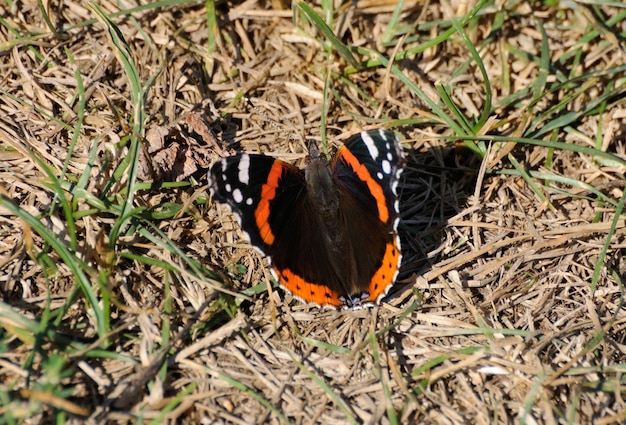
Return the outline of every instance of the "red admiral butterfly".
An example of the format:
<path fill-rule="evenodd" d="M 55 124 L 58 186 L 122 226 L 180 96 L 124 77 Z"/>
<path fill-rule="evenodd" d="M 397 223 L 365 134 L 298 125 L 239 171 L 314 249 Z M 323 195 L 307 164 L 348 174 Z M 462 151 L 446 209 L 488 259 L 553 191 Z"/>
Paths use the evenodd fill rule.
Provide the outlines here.
<path fill-rule="evenodd" d="M 281 285 L 299 299 L 320 305 L 347 308 L 357 308 L 378 303 L 396 279 L 401 259 L 400 246 L 397 230 L 399 219 L 397 186 L 404 162 L 401 146 L 393 133 L 386 130 L 363 131 L 350 138 L 338 151 L 330 164 L 313 143 L 309 147 L 309 156 L 305 170 L 268 156 L 248 154 L 240 154 L 225 158 L 213 165 L 209 173 L 210 191 L 217 200 L 228 205 L 237 216 L 241 227 L 254 245 L 271 258 L 273 273 Z"/>

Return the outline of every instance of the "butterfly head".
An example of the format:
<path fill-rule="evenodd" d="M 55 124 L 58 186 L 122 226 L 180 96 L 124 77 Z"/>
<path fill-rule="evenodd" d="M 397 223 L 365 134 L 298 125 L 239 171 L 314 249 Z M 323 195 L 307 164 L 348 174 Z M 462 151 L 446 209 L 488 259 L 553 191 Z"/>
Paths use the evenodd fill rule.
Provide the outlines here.
<path fill-rule="evenodd" d="M 332 171 L 329 163 L 324 156 L 319 150 L 314 142 L 309 142 L 309 155 L 305 171 L 305 178 L 307 186 L 307 190 L 311 199 L 319 211 L 327 218 L 334 218 L 339 208 L 339 204 L 338 191 L 332 175 Z"/>

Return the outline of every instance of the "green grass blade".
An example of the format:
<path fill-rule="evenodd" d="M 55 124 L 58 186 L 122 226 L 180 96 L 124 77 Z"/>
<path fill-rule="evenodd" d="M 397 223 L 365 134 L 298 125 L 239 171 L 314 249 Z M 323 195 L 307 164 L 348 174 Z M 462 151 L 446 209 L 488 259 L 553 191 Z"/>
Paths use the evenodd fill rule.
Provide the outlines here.
<path fill-rule="evenodd" d="M 400 21 L 400 16 L 404 7 L 405 0 L 399 0 L 397 3 L 393 13 L 388 24 L 383 33 L 382 38 L 382 43 L 387 44 L 396 36 L 398 32 L 398 28 Z"/>
<path fill-rule="evenodd" d="M 322 32 L 334 50 L 352 66 L 357 69 L 361 68 L 360 64 L 353 55 L 350 49 L 338 39 L 332 30 L 322 18 L 305 2 L 300 2 L 296 5 L 305 15 L 309 20 L 312 23 Z"/>
<path fill-rule="evenodd" d="M 0 192 L 0 206 L 5 208 L 14 215 L 21 219 L 44 239 L 54 250 L 68 267 L 76 279 L 77 283 L 91 305 L 96 321 L 97 333 L 102 338 L 108 331 L 107 325 L 107 320 L 99 306 L 99 301 L 92 289 L 92 283 L 83 270 L 89 270 L 89 267 L 73 253 L 48 229 L 36 218 L 26 211 L 14 203 L 10 199 Z"/>
<path fill-rule="evenodd" d="M 604 267 L 609 248 L 616 232 L 619 220 L 623 218 L 622 214 L 626 200 L 626 191 L 623 191 L 622 196 L 615 210 L 611 226 L 597 260 L 595 264 L 591 285 L 591 295 L 595 294 L 600 276 Z M 623 290 L 622 295 L 623 297 Z"/>
<path fill-rule="evenodd" d="M 129 163 L 128 175 L 127 194 L 120 217 L 113 227 L 110 234 L 110 241 L 111 247 L 115 244 L 120 233 L 124 231 L 132 216 L 129 212 L 133 208 L 134 196 L 136 191 L 137 165 L 139 154 L 140 137 L 143 138 L 145 115 L 144 99 L 145 95 L 131 49 L 120 30 L 97 4 L 90 3 L 90 6 L 106 29 L 114 48 L 115 55 L 124 69 L 131 88 L 130 94 L 133 105 L 133 124 L 128 153 Z"/>
<path fill-rule="evenodd" d="M 372 355 L 378 376 L 382 389 L 382 394 L 384 398 L 385 405 L 385 409 L 387 413 L 387 418 L 391 425 L 395 425 L 399 424 L 399 418 L 393 406 L 392 393 L 386 374 L 381 366 L 381 361 L 376 336 L 374 332 L 370 332 L 368 340 L 372 351 Z"/>
<path fill-rule="evenodd" d="M 519 173 L 519 174 L 525 181 L 542 203 L 546 203 L 547 199 L 543 192 L 531 177 L 513 155 L 509 154 L 508 157 L 509 160 L 514 167 Z M 553 209 L 555 208 L 549 203 L 550 208 Z"/>
<path fill-rule="evenodd" d="M 481 114 L 476 120 L 471 130 L 472 134 L 478 134 L 492 113 L 492 94 L 491 83 L 483 61 L 476 48 L 464 29 L 456 19 L 452 21 L 457 32 L 462 38 L 474 61 L 481 73 L 485 90 L 485 99 Z M 480 150 L 484 152 L 484 148 Z"/>

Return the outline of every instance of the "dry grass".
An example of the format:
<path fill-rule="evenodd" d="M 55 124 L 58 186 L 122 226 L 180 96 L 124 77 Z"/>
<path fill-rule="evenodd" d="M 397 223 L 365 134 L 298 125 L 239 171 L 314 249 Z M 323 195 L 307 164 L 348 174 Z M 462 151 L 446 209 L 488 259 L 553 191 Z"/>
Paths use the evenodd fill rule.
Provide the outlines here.
<path fill-rule="evenodd" d="M 36 3 L 8 1 L 0 6 L 0 291 L 0 423 L 149 423 L 546 423 L 618 423 L 626 421 L 626 313 L 623 284 L 626 223 L 623 217 L 626 126 L 626 10 L 618 5 L 591 6 L 581 2 L 560 2 L 558 7 L 520 1 L 407 1 L 394 24 L 395 2 L 373 1 L 345 2 L 332 11 L 334 42 L 299 9 L 280 9 L 281 2 L 217 3 L 150 4 L 120 13 L 119 4 L 103 0 L 101 17 L 85 3 L 47 3 L 52 31 Z M 353 131 L 383 125 L 402 133 L 409 161 L 401 187 L 403 262 L 401 278 L 380 308 L 350 312 L 323 310 L 297 303 L 280 290 L 267 290 L 267 263 L 243 241 L 232 216 L 206 198 L 205 173 L 192 171 L 236 150 L 259 151 L 302 165 L 305 138 L 323 140 L 333 147 Z M 349 46 L 363 69 L 353 69 L 337 41 Z"/>

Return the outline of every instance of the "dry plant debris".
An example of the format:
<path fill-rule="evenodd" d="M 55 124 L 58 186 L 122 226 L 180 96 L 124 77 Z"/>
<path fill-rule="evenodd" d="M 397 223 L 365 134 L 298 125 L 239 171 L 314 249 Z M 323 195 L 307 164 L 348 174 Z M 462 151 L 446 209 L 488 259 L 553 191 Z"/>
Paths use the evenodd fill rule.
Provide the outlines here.
<path fill-rule="evenodd" d="M 328 14 L 319 3 L 306 3 L 329 23 L 331 34 L 308 14 L 306 4 L 278 2 L 102 2 L 95 5 L 83 2 L 8 1 L 0 4 L 0 368 L 0 423 L 397 423 L 625 423 L 626 317 L 623 282 L 626 223 L 623 216 L 626 154 L 626 9 L 617 2 L 434 1 L 337 1 Z M 267 289 L 268 265 L 244 240 L 232 216 L 207 198 L 204 170 L 215 159 L 236 151 L 262 152 L 302 166 L 307 138 L 325 142 L 332 150 L 355 131 L 384 126 L 402 134 L 409 161 L 401 186 L 402 275 L 381 307 L 351 312 L 322 310 L 296 302 L 280 290 Z"/>

